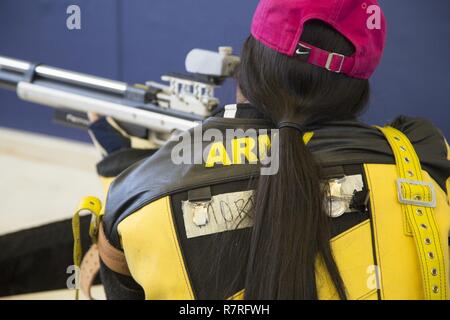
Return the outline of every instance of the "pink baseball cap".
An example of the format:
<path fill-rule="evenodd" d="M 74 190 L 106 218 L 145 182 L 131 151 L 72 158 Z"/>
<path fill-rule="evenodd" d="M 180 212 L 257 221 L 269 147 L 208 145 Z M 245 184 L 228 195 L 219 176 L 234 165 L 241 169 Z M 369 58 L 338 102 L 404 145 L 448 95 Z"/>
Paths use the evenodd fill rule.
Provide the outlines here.
<path fill-rule="evenodd" d="M 257 8 L 253 19 L 251 31 L 253 37 L 266 46 L 289 56 L 301 56 L 309 63 L 336 73 L 341 73 L 354 78 L 368 79 L 374 72 L 381 59 L 386 39 L 386 19 L 376 0 L 261 0 Z M 356 49 L 355 53 L 351 56 L 345 56 L 341 54 L 327 51 L 299 41 L 306 22 L 313 19 L 322 21 L 330 25 L 350 41 Z"/>

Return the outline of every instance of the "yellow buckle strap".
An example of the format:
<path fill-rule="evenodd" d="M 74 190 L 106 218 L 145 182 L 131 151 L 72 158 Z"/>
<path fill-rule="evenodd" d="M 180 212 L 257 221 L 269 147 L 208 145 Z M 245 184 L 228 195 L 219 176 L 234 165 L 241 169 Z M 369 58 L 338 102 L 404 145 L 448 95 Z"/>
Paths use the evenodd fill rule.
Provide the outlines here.
<path fill-rule="evenodd" d="M 398 178 L 397 183 L 398 200 L 400 203 L 410 229 L 414 238 L 419 259 L 425 296 L 426 300 L 443 300 L 447 298 L 445 265 L 439 233 L 434 214 L 434 209 L 436 206 L 436 198 L 433 185 L 423 181 L 422 171 L 420 161 L 410 141 L 403 133 L 396 129 L 391 127 L 387 127 L 381 128 L 377 128 L 384 134 L 392 149 L 395 157 Z"/>
<path fill-rule="evenodd" d="M 93 242 L 96 243 L 97 235 L 102 213 L 101 210 L 102 208 L 101 201 L 95 197 L 90 196 L 83 199 L 80 203 L 72 219 L 72 230 L 74 239 L 73 256 L 74 264 L 77 268 L 75 273 L 76 281 L 75 299 L 79 300 L 79 272 L 81 264 L 82 254 L 81 236 L 80 227 L 80 214 L 87 211 L 92 215 L 92 219 L 90 227 L 89 233 Z"/>

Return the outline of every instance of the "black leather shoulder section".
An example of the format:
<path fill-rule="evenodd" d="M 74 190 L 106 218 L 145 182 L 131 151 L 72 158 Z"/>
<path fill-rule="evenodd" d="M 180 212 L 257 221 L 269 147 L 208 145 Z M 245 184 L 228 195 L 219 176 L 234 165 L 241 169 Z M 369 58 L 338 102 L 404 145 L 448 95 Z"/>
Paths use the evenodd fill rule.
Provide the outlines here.
<path fill-rule="evenodd" d="M 110 154 L 97 164 L 97 172 L 100 176 L 105 177 L 115 177 L 134 164 L 153 155 L 157 150 L 133 149 L 123 149 Z"/>
<path fill-rule="evenodd" d="M 330 122 L 312 129 L 315 134 L 308 146 L 312 152 L 316 155 L 323 166 L 347 165 L 365 163 L 395 164 L 391 148 L 382 133 L 376 128 L 357 121 L 348 121 Z M 389 125 L 403 132 L 413 144 L 423 167 L 444 190 L 445 182 L 450 175 L 450 163 L 447 159 L 447 149 L 445 140 L 440 130 L 427 120 L 420 118 L 415 118 L 403 116 L 399 116 Z"/>
<path fill-rule="evenodd" d="M 174 164 L 171 155 L 174 147 L 181 144 L 177 141 L 171 141 L 150 157 L 133 165 L 116 178 L 109 191 L 105 209 L 104 224 L 106 234 L 114 246 L 119 247 L 119 240 L 116 230 L 119 223 L 128 216 L 147 204 L 164 196 L 202 187 L 215 185 L 230 182 L 247 180 L 252 177 L 259 177 L 260 165 L 247 164 L 226 166 L 215 166 L 207 169 L 200 158 L 199 164 Z M 332 122 L 309 128 L 314 132 L 314 136 L 308 146 L 323 167 L 369 163 L 394 164 L 394 158 L 387 142 L 379 130 L 355 120 Z M 411 140 L 417 151 L 424 167 L 440 185 L 444 186 L 450 171 L 450 162 L 446 160 L 446 150 L 444 141 L 438 130 L 431 124 L 420 119 L 399 117 L 391 125 L 404 132 Z M 263 119 L 237 119 L 209 118 L 203 125 L 203 130 L 216 129 L 224 134 L 227 129 L 271 129 L 271 123 Z M 202 134 L 196 134 L 193 129 L 181 137 L 182 145 L 188 145 L 194 150 L 193 145 L 199 143 L 204 147 L 212 143 L 202 141 Z"/>
<path fill-rule="evenodd" d="M 393 121 L 390 125 L 406 134 L 413 145 L 420 159 L 423 168 L 433 177 L 443 190 L 445 190 L 446 181 L 450 176 L 450 162 L 448 159 L 448 151 L 445 137 L 439 128 L 435 127 L 429 120 L 421 118 L 415 118 L 404 116 L 400 116 Z"/>
<path fill-rule="evenodd" d="M 202 161 L 202 151 L 198 154 L 200 157 L 199 164 L 175 164 L 172 160 L 172 151 L 176 145 L 188 147 L 186 149 L 194 150 L 194 145 L 206 145 L 210 143 L 202 141 L 202 132 L 196 134 L 193 129 L 181 136 L 179 141 L 170 141 L 152 156 L 130 167 L 117 177 L 110 187 L 107 198 L 104 219 L 105 232 L 112 244 L 118 246 L 119 240 L 116 231 L 117 225 L 125 218 L 145 205 L 157 199 L 169 194 L 197 188 L 204 186 L 227 182 L 244 180 L 259 174 L 259 165 L 246 164 L 231 166 L 220 166 L 206 169 Z M 210 118 L 204 122 L 202 127 L 203 131 L 210 129 L 217 129 L 225 135 L 227 129 L 240 129 L 244 130 L 253 129 L 265 129 L 270 128 L 270 123 L 262 119 L 236 119 Z"/>

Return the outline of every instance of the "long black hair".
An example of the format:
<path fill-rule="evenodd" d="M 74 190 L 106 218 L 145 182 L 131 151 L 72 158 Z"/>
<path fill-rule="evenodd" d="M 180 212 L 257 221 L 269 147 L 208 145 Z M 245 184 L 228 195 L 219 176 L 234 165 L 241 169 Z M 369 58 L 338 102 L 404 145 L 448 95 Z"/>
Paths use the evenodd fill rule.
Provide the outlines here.
<path fill-rule="evenodd" d="M 326 212 L 326 190 L 320 166 L 302 141 L 300 131 L 288 127 L 280 129 L 279 160 L 279 170 L 276 175 L 260 176 L 256 194 L 256 206 L 245 283 L 245 299 L 318 299 L 318 294 L 316 286 L 315 269 L 318 259 L 322 260 L 341 299 L 346 299 L 345 287 L 332 254 L 330 242 L 330 222 Z M 369 98 L 369 84 L 367 80 L 356 79 L 322 69 L 279 53 L 265 46 L 250 36 L 246 41 L 242 52 L 241 65 L 238 74 L 239 87 L 246 98 L 276 124 L 283 121 L 296 122 L 305 125 L 313 123 L 318 124 L 325 121 L 355 118 L 362 112 Z M 355 50 L 351 42 L 325 23 L 316 20 L 308 21 L 300 40 L 323 49 L 349 56 L 353 54 Z"/>

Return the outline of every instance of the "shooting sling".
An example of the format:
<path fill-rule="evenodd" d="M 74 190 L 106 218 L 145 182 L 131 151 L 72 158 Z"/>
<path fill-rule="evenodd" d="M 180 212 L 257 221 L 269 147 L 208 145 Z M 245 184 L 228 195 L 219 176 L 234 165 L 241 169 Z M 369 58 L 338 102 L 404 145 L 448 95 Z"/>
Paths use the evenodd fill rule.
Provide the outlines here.
<path fill-rule="evenodd" d="M 418 256 L 420 264 L 420 268 L 425 299 L 430 300 L 446 300 L 448 297 L 448 247 L 446 255 L 442 245 L 434 210 L 436 206 L 436 192 L 433 184 L 424 180 L 420 161 L 412 145 L 407 137 L 401 132 L 391 127 L 379 128 L 386 137 L 394 153 L 397 171 L 397 193 L 405 221 L 406 232 L 414 237 Z"/>
<path fill-rule="evenodd" d="M 103 229 L 101 221 L 102 213 L 101 201 L 94 197 L 86 197 L 81 202 L 72 220 L 72 226 L 74 238 L 74 263 L 79 269 L 76 274 L 77 278 L 76 299 L 79 299 L 79 288 L 87 298 L 92 299 L 91 288 L 100 269 L 100 260 L 112 270 L 120 274 L 127 276 L 131 275 L 127 265 L 124 253 L 111 245 L 106 238 Z M 82 212 L 89 212 L 92 216 L 89 233 L 93 244 L 81 260 L 82 253 L 81 248 L 80 226 L 79 217 Z"/>

